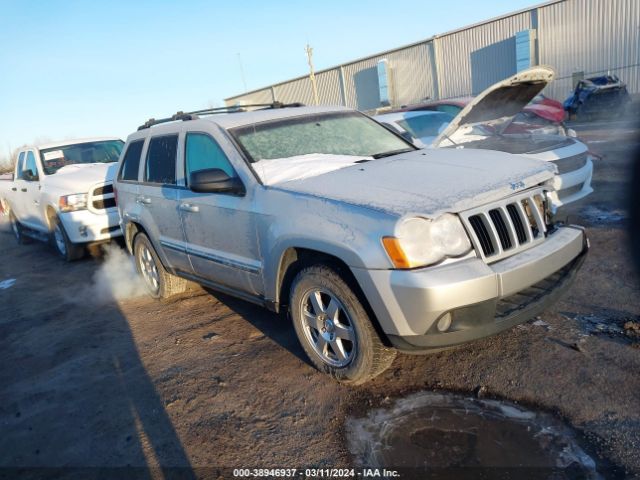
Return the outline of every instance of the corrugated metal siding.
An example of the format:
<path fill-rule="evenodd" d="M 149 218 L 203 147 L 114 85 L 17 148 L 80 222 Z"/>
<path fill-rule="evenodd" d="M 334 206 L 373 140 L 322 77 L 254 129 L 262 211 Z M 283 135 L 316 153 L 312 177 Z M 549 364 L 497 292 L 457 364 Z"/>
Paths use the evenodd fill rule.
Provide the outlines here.
<path fill-rule="evenodd" d="M 377 63 L 383 59 L 387 58 L 391 70 L 392 84 L 392 104 L 397 106 L 416 102 L 426 98 L 434 98 L 436 92 L 432 70 L 432 58 L 430 42 L 425 42 L 410 47 L 369 57 L 343 66 L 345 85 L 345 94 L 347 106 L 364 110 L 374 109 L 380 106 L 377 73 Z"/>
<path fill-rule="evenodd" d="M 229 98 L 225 100 L 226 105 L 231 106 L 237 103 L 241 103 L 246 105 L 251 104 L 257 104 L 270 103 L 273 101 L 270 87 L 268 87 L 263 89 Z"/>
<path fill-rule="evenodd" d="M 315 103 L 311 83 L 309 77 L 304 77 L 274 86 L 276 100 L 285 103 L 301 102 L 307 105 L 314 105 Z"/>
<path fill-rule="evenodd" d="M 584 71 L 586 76 L 610 72 L 617 75 L 627 83 L 630 93 L 640 93 L 640 0 L 568 0 L 561 3 L 546 6 L 539 8 L 538 44 L 540 63 L 553 66 L 557 73 L 557 80 L 547 88 L 550 96 L 561 99 L 566 98 L 572 90 L 572 72 Z"/>
<path fill-rule="evenodd" d="M 438 63 L 438 76 L 440 80 L 440 98 L 447 98 L 472 94 L 472 84 L 471 56 L 473 52 L 514 37 L 517 32 L 531 28 L 531 12 L 525 12 L 454 33 L 436 39 Z M 497 72 L 504 73 L 515 59 L 515 50 L 512 58 L 503 54 L 490 56 L 491 64 L 485 64 L 483 70 L 477 75 L 484 75 L 488 78 L 481 79 L 481 83 L 485 83 Z"/>
<path fill-rule="evenodd" d="M 396 106 L 418 102 L 426 98 L 447 98 L 477 93 L 485 87 L 514 73 L 516 69 L 515 36 L 517 32 L 536 28 L 539 63 L 550 65 L 556 69 L 558 79 L 546 89 L 548 96 L 565 99 L 572 90 L 572 72 L 584 71 L 586 76 L 611 72 L 626 82 L 631 93 L 640 93 L 640 0 L 566 0 L 552 3 L 456 31 L 399 49 L 378 54 L 321 72 L 316 75 L 320 102 L 324 105 L 343 104 L 340 70 L 344 73 L 344 99 L 347 106 L 363 110 L 371 110 L 380 106 L 377 67 L 378 60 L 386 58 L 391 69 L 392 87 L 392 104 Z M 275 99 L 284 102 L 300 102 L 311 105 L 315 103 L 309 78 L 307 76 L 274 85 Z M 267 88 L 227 99 L 226 104 L 233 104 L 240 100 L 246 103 L 266 103 L 272 101 L 271 90 Z"/>
<path fill-rule="evenodd" d="M 276 100 L 285 103 L 301 102 L 307 105 L 315 105 L 315 101 L 311 82 L 308 76 L 306 76 L 274 86 Z M 341 98 L 338 68 L 320 72 L 315 75 L 320 105 L 341 105 Z"/>

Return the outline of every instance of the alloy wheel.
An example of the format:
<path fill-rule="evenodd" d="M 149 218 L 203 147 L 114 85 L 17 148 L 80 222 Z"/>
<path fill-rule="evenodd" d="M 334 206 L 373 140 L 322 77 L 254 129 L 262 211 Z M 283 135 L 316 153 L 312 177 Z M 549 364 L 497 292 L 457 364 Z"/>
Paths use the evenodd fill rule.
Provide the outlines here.
<path fill-rule="evenodd" d="M 311 289 L 302 296 L 301 303 L 302 326 L 305 336 L 315 352 L 325 363 L 338 368 L 347 366 L 355 357 L 357 349 L 357 340 L 352 321 L 342 303 L 336 296 L 327 290 L 319 289 Z"/>

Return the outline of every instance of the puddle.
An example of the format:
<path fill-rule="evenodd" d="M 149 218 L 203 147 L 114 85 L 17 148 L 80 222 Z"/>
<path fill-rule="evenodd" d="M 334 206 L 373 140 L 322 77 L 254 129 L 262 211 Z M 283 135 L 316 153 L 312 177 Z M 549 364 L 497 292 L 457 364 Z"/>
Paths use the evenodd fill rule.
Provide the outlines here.
<path fill-rule="evenodd" d="M 582 209 L 580 213 L 581 217 L 593 224 L 613 224 L 622 222 L 627 220 L 629 214 L 625 211 L 620 209 L 604 209 L 591 205 Z"/>
<path fill-rule="evenodd" d="M 364 467 L 395 469 L 406 472 L 438 472 L 446 473 L 447 469 L 463 469 L 469 474 L 499 474 L 518 473 L 521 478 L 580 478 L 599 479 L 595 461 L 578 445 L 576 433 L 552 415 L 528 410 L 508 402 L 467 397 L 461 395 L 421 392 L 399 400 L 387 408 L 375 409 L 363 418 L 350 418 L 347 422 L 347 439 L 356 463 Z"/>

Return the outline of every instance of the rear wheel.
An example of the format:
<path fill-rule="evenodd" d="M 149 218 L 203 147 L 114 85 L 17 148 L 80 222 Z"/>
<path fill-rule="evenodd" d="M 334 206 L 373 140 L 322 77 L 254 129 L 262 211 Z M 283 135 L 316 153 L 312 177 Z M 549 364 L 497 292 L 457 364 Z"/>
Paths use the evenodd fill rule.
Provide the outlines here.
<path fill-rule="evenodd" d="M 390 366 L 396 355 L 396 351 L 385 346 L 380 339 L 365 309 L 355 293 L 337 272 L 327 266 L 317 265 L 303 269 L 295 278 L 290 293 L 290 302 L 292 319 L 297 336 L 310 361 L 320 370 L 331 375 L 341 382 L 351 384 L 361 384 L 378 375 Z"/>
<path fill-rule="evenodd" d="M 30 238 L 24 234 L 24 228 L 19 222 L 13 213 L 10 213 L 10 220 L 11 228 L 15 238 L 18 244 L 26 244 L 30 242 Z"/>
<path fill-rule="evenodd" d="M 166 271 L 147 236 L 143 233 L 138 233 L 134 240 L 134 255 L 137 270 L 143 279 L 148 292 L 153 298 L 167 298 L 177 294 L 182 293 L 187 289 L 187 280 L 173 275 Z"/>
<path fill-rule="evenodd" d="M 52 221 L 52 228 L 50 241 L 55 250 L 61 258 L 68 262 L 74 261 L 83 257 L 85 253 L 84 245 L 78 244 L 71 242 L 62 223 L 59 218 L 55 217 Z"/>

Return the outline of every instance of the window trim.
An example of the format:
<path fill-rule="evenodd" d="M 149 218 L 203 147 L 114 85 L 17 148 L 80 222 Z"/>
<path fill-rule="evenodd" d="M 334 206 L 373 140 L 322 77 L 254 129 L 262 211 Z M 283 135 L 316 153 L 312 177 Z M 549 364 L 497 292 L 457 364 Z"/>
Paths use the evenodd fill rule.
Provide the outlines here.
<path fill-rule="evenodd" d="M 144 138 L 137 139 L 130 142 L 123 151 L 122 158 L 123 158 L 116 180 L 119 183 L 127 183 L 136 184 L 140 183 L 139 177 L 140 171 L 140 166 L 143 156 L 146 137 L 142 137 Z M 140 152 L 140 156 L 138 162 L 137 176 L 135 180 L 123 179 L 122 176 L 124 169 L 126 156 L 129 150 L 134 143 L 142 143 L 142 147 Z"/>
<path fill-rule="evenodd" d="M 239 176 L 237 169 L 233 165 L 228 156 L 218 141 L 208 132 L 202 131 L 192 130 L 194 131 L 186 131 L 184 138 L 183 166 L 184 170 L 184 187 L 190 191 L 188 179 L 187 156 L 187 142 L 189 134 L 199 135 L 203 135 L 210 138 L 219 148 L 224 155 L 229 165 L 235 173 L 235 178 L 241 179 L 240 174 Z"/>
<path fill-rule="evenodd" d="M 140 185 L 154 186 L 166 188 L 174 188 L 176 187 L 181 188 L 182 186 L 178 184 L 177 168 L 178 162 L 179 145 L 180 135 L 179 131 L 174 133 L 169 133 L 152 136 L 148 136 L 147 148 L 145 154 L 144 168 L 142 174 L 142 180 L 138 182 Z M 149 157 L 151 142 L 155 139 L 165 137 L 176 137 L 176 151 L 174 165 L 174 183 L 167 183 L 151 182 L 146 178 L 147 174 L 147 168 Z"/>

